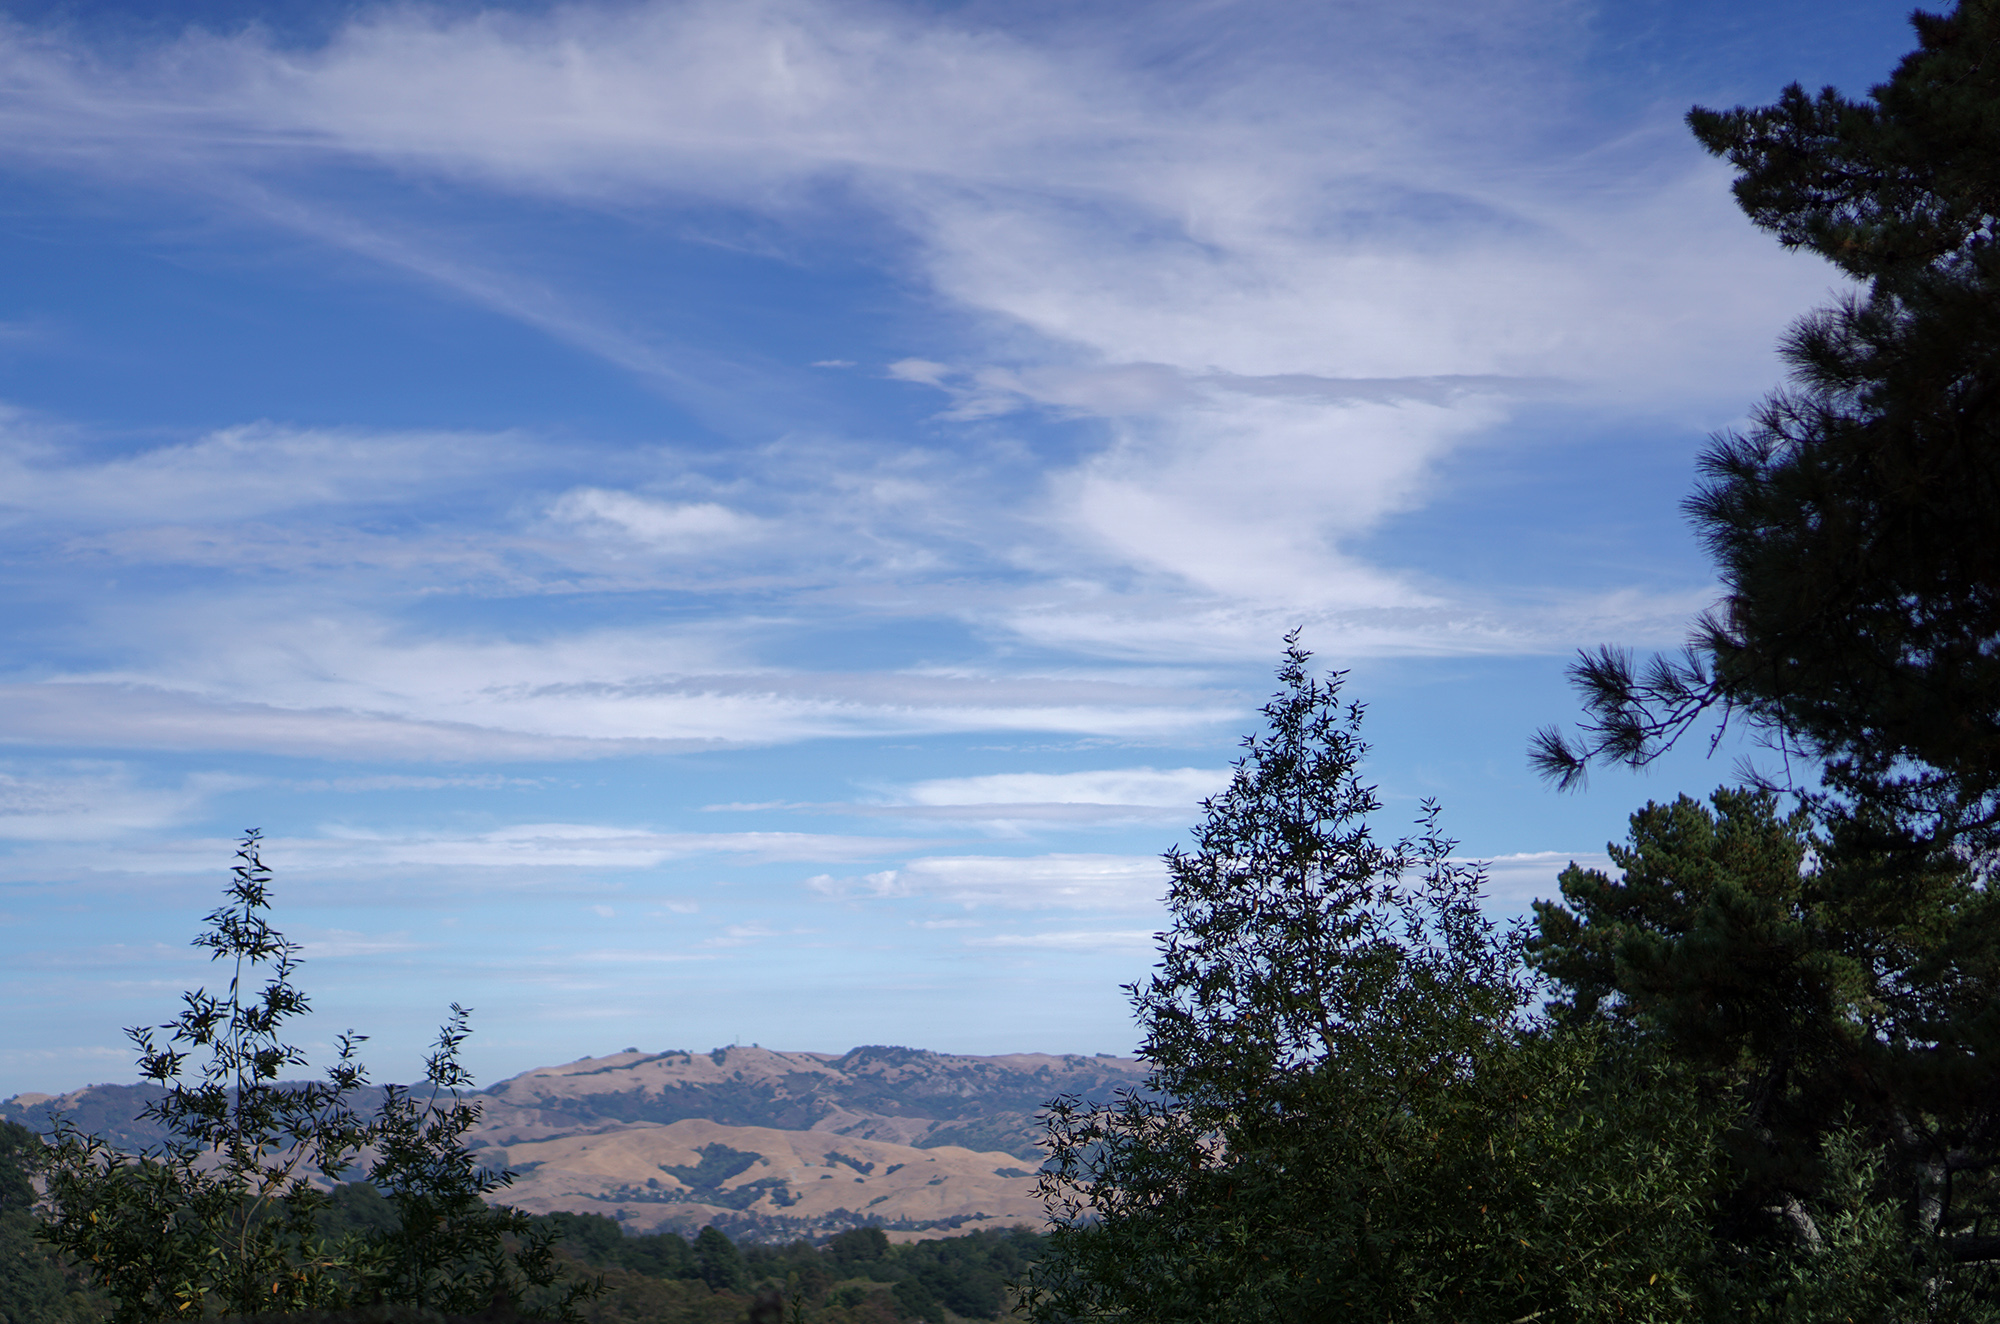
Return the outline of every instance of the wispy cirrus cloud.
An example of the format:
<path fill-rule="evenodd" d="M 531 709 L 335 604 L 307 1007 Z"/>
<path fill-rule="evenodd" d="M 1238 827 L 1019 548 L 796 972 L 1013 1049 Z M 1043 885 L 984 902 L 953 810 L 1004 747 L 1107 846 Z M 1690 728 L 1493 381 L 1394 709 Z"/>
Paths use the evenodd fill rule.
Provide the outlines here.
<path fill-rule="evenodd" d="M 436 946 L 435 942 L 423 942 L 415 939 L 406 931 L 385 932 L 372 934 L 355 930 L 299 928 L 287 935 L 299 943 L 301 955 L 307 959 L 334 959 L 405 954 Z"/>
<path fill-rule="evenodd" d="M 1054 930 L 1029 933 L 1010 933 L 966 938 L 964 942 L 967 947 L 994 949 L 1020 949 L 1062 952 L 1093 952 L 1142 950 L 1153 948 L 1157 939 L 1157 932 L 1137 929 L 1113 930 Z"/>
<path fill-rule="evenodd" d="M 262 841 L 263 858 L 284 876 L 309 889 L 333 880 L 350 889 L 356 878 L 383 878 L 383 888 L 411 894 L 433 886 L 449 893 L 461 887 L 572 888 L 579 878 L 651 872 L 671 863 L 700 860 L 747 865 L 795 862 L 823 863 L 898 858 L 924 846 L 922 839 L 776 831 L 689 833 L 598 823 L 520 823 L 477 833 L 444 829 L 393 831 L 329 824 L 313 835 L 273 834 Z M 105 877 L 124 875 L 169 877 L 212 873 L 235 847 L 224 840 L 177 835 L 104 842 L 67 863 Z M 46 852 L 17 849 L 0 868 L 10 877 L 32 876 L 50 863 Z M 693 911 L 678 900 L 666 908 Z"/>
<path fill-rule="evenodd" d="M 924 5 L 906 0 L 454 0 L 331 10 L 307 36 L 0 20 L 0 156 L 23 260 L 1 337 L 0 574 L 10 600 L 0 694 L 0 861 L 22 1026 L 55 1047 L 154 1016 L 196 962 L 183 922 L 213 897 L 240 821 L 271 828 L 268 856 L 336 981 L 345 962 L 420 1063 L 431 1007 L 464 996 L 508 1027 L 484 1072 L 570 1057 L 578 1029 L 643 1043 L 668 1005 L 692 1043 L 781 1025 L 798 1042 L 1095 1050 L 1131 1042 L 1121 983 L 1144 964 L 1166 880 L 1158 856 L 1217 783 L 1287 630 L 1355 677 L 1395 737 L 1370 760 L 1390 799 L 1436 789 L 1490 866 L 1494 912 L 1552 892 L 1562 846 L 1616 833 L 1583 798 L 1551 811 L 1519 772 L 1526 731 L 1547 719 L 1555 657 L 1580 644 L 1671 642 L 1711 594 L 1695 547 L 1664 534 L 1693 449 L 1778 377 L 1771 339 L 1830 279 L 1753 232 L 1678 122 L 1684 105 L 1746 102 L 1817 66 L 1776 17 L 1741 17 L 1757 77 L 1703 49 L 1706 10 L 1671 25 L 1569 0 Z M 1908 33 L 1843 0 L 1823 28 L 1857 68 L 1883 69 Z M 189 773 L 252 769 L 234 788 Z"/>
<path fill-rule="evenodd" d="M 1448 458 L 1554 390 L 1598 410 L 1706 400 L 1725 417 L 1769 378 L 1768 335 L 1825 283 L 1818 269 L 1773 255 L 1732 213 L 1714 168 L 1671 132 L 1588 120 L 1575 67 L 1589 45 L 1562 5 L 1426 6 L 1411 24 L 1353 4 L 1311 23 L 1281 5 L 1225 19 L 1196 6 L 1101 14 L 1056 31 L 892 5 L 780 0 L 655 2 L 530 13 L 387 8 L 358 15 L 317 50 L 276 49 L 253 30 L 110 58 L 58 35 L 16 28 L 0 110 L 15 160 L 208 195 L 231 214 L 297 229 L 403 268 L 685 392 L 716 373 L 675 369 L 711 352 L 647 337 L 642 313 L 582 295 L 532 257 L 429 235 L 406 208 L 380 207 L 337 225 L 315 194 L 315 172 L 331 164 L 607 215 L 720 207 L 769 223 L 778 245 L 838 217 L 964 319 L 956 353 L 895 359 L 880 371 L 941 395 L 943 421 L 972 427 L 1026 411 L 1097 422 L 1096 442 L 1009 497 L 933 487 L 924 503 L 864 508 L 862 530 L 836 501 L 792 514 L 791 557 L 896 542 L 899 577 L 1026 569 L 1042 582 L 981 616 L 1039 644 L 1079 651 L 1261 650 L 1270 619 L 1314 620 L 1349 651 L 1534 651 L 1581 632 L 1577 611 L 1553 610 L 1553 629 L 1354 552 L 1355 541 L 1426 500 Z M 589 486 L 554 497 L 551 518 L 606 555 L 706 553 L 769 542 L 769 513 L 716 501 Z M 1466 54 L 1460 78 L 1437 79 L 1437 32 Z M 1204 58 L 1177 61 L 1152 50 L 1163 25 Z M 1258 628 L 1215 631 L 1231 612 Z"/>
<path fill-rule="evenodd" d="M 176 785 L 149 785 L 137 769 L 122 763 L 69 759 L 0 766 L 0 840 L 19 842 L 62 842 L 99 841 L 174 829 L 198 817 L 216 795 L 252 784 L 253 779 L 214 772 L 181 777 Z"/>
<path fill-rule="evenodd" d="M 543 641 L 398 638 L 370 621 L 265 622 L 259 633 L 223 653 L 206 648 L 198 617 L 159 626 L 154 655 L 142 664 L 50 682 L 0 686 L 0 741 L 142 748 L 251 748 L 307 750 L 327 756 L 438 760 L 596 757 L 870 734 L 964 731 L 1047 731 L 1140 740 L 1210 728 L 1235 716 L 1236 703 L 1194 687 L 1106 674 L 805 672 L 742 665 L 727 634 L 619 630 Z M 185 651 L 170 650 L 162 634 L 181 633 Z"/>
<path fill-rule="evenodd" d="M 1485 897 L 1489 908 L 1499 913 L 1526 914 L 1532 902 L 1538 900 L 1561 901 L 1558 877 L 1572 864 L 1588 869 L 1602 870 L 1616 877 L 1617 872 L 1608 855 L 1601 850 L 1584 851 L 1545 851 L 1513 853 L 1497 856 L 1485 863 L 1487 883 Z"/>
<path fill-rule="evenodd" d="M 1226 787 L 1230 770 L 1210 768 L 1157 769 L 1142 767 L 1067 773 L 1011 773 L 927 780 L 889 791 L 885 800 L 862 802 L 757 802 L 708 805 L 707 812 L 751 813 L 774 810 L 985 825 L 1009 828 L 1035 824 L 1068 827 L 1181 822 L 1197 811 L 1201 799 Z"/>
<path fill-rule="evenodd" d="M 192 440 L 107 453 L 84 437 L 58 434 L 16 418 L 0 420 L 0 520 L 72 529 L 207 520 L 233 523 L 313 507 L 350 509 L 373 505 L 407 505 L 424 497 L 464 489 L 470 473 L 482 484 L 495 484 L 532 466 L 538 451 L 519 436 L 450 432 L 393 432 L 361 429 L 305 430 L 260 423 L 227 428 Z"/>
<path fill-rule="evenodd" d="M 898 868 L 847 879 L 821 875 L 807 881 L 812 890 L 833 898 L 868 899 L 916 898 L 968 907 L 996 906 L 1005 909 L 1089 909 L 1115 911 L 1155 908 L 1165 888 L 1165 868 L 1157 857 L 1070 853 L 1031 856 L 934 855 L 912 859 Z"/>
<path fill-rule="evenodd" d="M 940 807 L 997 806 L 1011 804 L 1075 804 L 1156 808 L 1186 808 L 1227 786 L 1230 774 L 1227 768 L 1197 768 L 1159 769 L 1139 767 L 1065 773 L 1009 773 L 926 780 L 909 785 L 903 796 L 914 805 Z"/>
<path fill-rule="evenodd" d="M 1179 823 L 1198 811 L 1200 800 L 1226 787 L 1230 770 L 1213 768 L 1158 769 L 1138 767 L 1073 773 L 1011 773 L 929 780 L 911 784 L 887 805 L 854 806 L 866 812 L 923 819 L 1008 825 L 1043 824 L 1078 826 L 1094 824 Z"/>
<path fill-rule="evenodd" d="M 713 502 L 661 502 L 631 493 L 581 487 L 564 494 L 550 508 L 550 518 L 580 530 L 586 536 L 630 545 L 639 549 L 676 553 L 709 551 L 721 546 L 757 540 L 769 535 L 767 522 Z"/>

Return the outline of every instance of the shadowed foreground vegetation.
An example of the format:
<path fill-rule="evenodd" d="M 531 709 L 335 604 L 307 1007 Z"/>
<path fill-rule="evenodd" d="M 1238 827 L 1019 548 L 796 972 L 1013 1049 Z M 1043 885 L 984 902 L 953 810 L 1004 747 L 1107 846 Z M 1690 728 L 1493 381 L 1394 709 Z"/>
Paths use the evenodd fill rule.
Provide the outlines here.
<path fill-rule="evenodd" d="M 603 1293 L 576 1306 L 586 1324 L 742 1324 L 761 1298 L 782 1303 L 783 1318 L 821 1324 L 892 1324 L 1012 1319 L 1007 1283 L 1018 1280 L 1040 1252 L 1043 1237 L 1022 1227 L 895 1246 L 877 1229 L 854 1229 L 819 1245 L 736 1244 L 712 1228 L 691 1241 L 674 1233 L 627 1236 L 617 1222 L 601 1215 L 560 1213 L 533 1219 L 537 1232 L 556 1237 L 557 1255 L 577 1279 L 602 1278 Z M 113 1304 L 36 1234 L 30 1171 L 43 1145 L 38 1135 L 16 1123 L 0 1123 L 0 1324 L 97 1324 L 112 1318 Z M 349 1233 L 388 1232 L 397 1222 L 393 1207 L 374 1187 L 355 1182 L 335 1189 L 317 1221 L 328 1242 Z M 448 1314 L 413 1306 L 378 1306 L 353 1311 L 233 1317 L 283 1319 L 292 1324 L 444 1324 L 473 1319 L 509 1324 L 518 1317 L 512 1311 Z"/>
<path fill-rule="evenodd" d="M 564 1250 L 604 1278 L 606 1294 L 580 1308 L 590 1324 L 720 1324 L 743 1319 L 757 1295 L 775 1292 L 784 1300 L 787 1320 L 796 1317 L 818 1324 L 891 1324 L 895 1321 L 995 1320 L 1013 1317 L 1007 1284 L 1019 1280 L 1040 1252 L 1043 1237 L 1025 1228 L 892 1245 L 878 1228 L 852 1229 L 817 1247 L 801 1241 L 784 1246 L 735 1244 L 708 1228 L 692 1243 L 672 1233 L 627 1238 L 612 1220 L 593 1215 L 556 1214 L 550 1220 L 562 1230 Z"/>

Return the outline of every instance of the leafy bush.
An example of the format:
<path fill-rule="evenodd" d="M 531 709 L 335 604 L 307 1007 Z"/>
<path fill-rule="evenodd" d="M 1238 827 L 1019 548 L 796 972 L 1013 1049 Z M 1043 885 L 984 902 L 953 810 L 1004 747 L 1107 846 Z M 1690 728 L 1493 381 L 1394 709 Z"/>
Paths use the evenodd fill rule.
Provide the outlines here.
<path fill-rule="evenodd" d="M 226 992 L 186 992 L 180 1013 L 167 1024 L 129 1029 L 144 1079 L 166 1090 L 144 1112 L 169 1138 L 136 1154 L 125 1154 L 59 1115 L 47 1148 L 44 1238 L 80 1264 L 114 1301 L 118 1324 L 161 1318 L 401 1304 L 462 1313 L 486 1309 L 497 1297 L 568 1320 L 590 1284 L 560 1286 L 551 1228 L 485 1199 L 512 1181 L 510 1172 L 479 1167 L 464 1139 L 480 1113 L 461 1093 L 473 1083 L 458 1060 L 470 1013 L 455 1004 L 426 1063 L 424 1090 L 388 1086 L 372 1118 L 353 1106 L 368 1080 L 355 1052 L 363 1036 L 342 1034 L 335 1062 L 318 1081 L 280 1081 L 281 1074 L 307 1063 L 303 1050 L 284 1041 L 285 1025 L 310 1011 L 308 997 L 293 984 L 299 949 L 268 922 L 270 870 L 261 862 L 259 834 L 253 829 L 240 841 L 227 903 L 210 913 L 195 944 L 230 966 Z M 366 1159 L 365 1178 L 392 1206 L 394 1218 L 329 1240 L 322 1226 L 334 1186 Z"/>

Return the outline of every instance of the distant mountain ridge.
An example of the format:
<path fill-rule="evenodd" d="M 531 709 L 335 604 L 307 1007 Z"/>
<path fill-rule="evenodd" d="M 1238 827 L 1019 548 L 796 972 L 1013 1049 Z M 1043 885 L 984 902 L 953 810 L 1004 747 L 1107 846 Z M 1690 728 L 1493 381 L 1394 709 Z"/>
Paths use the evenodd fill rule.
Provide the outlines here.
<path fill-rule="evenodd" d="M 598 1212 L 617 1218 L 633 1231 L 697 1228 L 706 1222 L 757 1239 L 820 1235 L 859 1225 L 881 1226 L 899 1239 L 1042 1220 L 1033 1175 L 1040 1162 L 1038 1112 L 1053 1097 L 1069 1094 L 1100 1100 L 1143 1088 L 1146 1064 L 1131 1058 L 1026 1053 L 984 1057 L 869 1045 L 839 1055 L 733 1046 L 707 1051 L 623 1052 L 525 1072 L 477 1092 L 483 1117 L 470 1142 L 520 1174 L 505 1199 L 532 1212 Z M 46 1130 L 52 1106 L 128 1151 L 160 1141 L 157 1129 L 130 1119 L 161 1090 L 152 1086 L 100 1085 L 62 1096 L 20 1095 L 0 1103 L 0 1117 Z"/>
<path fill-rule="evenodd" d="M 889 1046 L 863 1046 L 840 1055 L 735 1046 L 708 1051 L 625 1052 L 527 1072 L 490 1087 L 482 1134 L 527 1139 L 615 1123 L 707 1120 L 726 1125 L 824 1131 L 922 1148 L 949 1145 L 1006 1152 L 1038 1164 L 1040 1128 L 1035 1116 L 1050 1099 L 1065 1093 L 1100 1098 L 1143 1086 L 1145 1064 L 1128 1058 L 1030 1053 L 980 1057 Z"/>

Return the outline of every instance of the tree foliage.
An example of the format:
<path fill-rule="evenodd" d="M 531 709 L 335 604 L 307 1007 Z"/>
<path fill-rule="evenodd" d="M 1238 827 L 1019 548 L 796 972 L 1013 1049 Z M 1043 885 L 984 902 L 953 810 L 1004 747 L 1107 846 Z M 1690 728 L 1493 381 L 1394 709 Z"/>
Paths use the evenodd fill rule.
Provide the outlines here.
<path fill-rule="evenodd" d="M 1788 246 L 1819 253 L 1864 287 L 1799 321 L 1781 344 L 1792 385 L 1763 402 L 1746 432 L 1718 435 L 1701 458 L 1702 481 L 1686 507 L 1721 571 L 1723 602 L 1699 621 L 1687 651 L 1642 665 L 1615 647 L 1584 656 L 1574 671 L 1592 715 L 1579 738 L 1543 731 L 1535 755 L 1544 772 L 1572 784 L 1595 759 L 1644 764 L 1712 709 L 1745 719 L 1774 743 L 1819 763 L 1839 803 L 1864 804 L 1900 833 L 1990 851 L 2000 844 L 2000 248 L 2000 2 L 1965 0 L 1949 15 L 1914 15 L 1920 45 L 1865 101 L 1789 86 L 1773 106 L 1689 113 L 1696 137 L 1739 170 L 1735 196 L 1752 221 Z"/>
<path fill-rule="evenodd" d="M 1617 648 L 1586 655 L 1574 670 L 1591 715 L 1580 738 L 1542 732 L 1535 761 L 1566 784 L 1599 759 L 1642 765 L 1712 711 L 1740 718 L 1819 777 L 1796 777 L 1797 812 L 1781 816 L 1769 787 L 1646 807 L 1613 857 L 1624 876 L 1573 869 L 1562 877 L 1563 902 L 1540 906 L 1532 959 L 1562 987 L 1561 1021 L 1634 1035 L 1696 1071 L 1735 1108 L 1716 1244 L 1737 1263 L 1763 1265 L 1762 1303 L 1792 1299 L 1841 1262 L 1856 1291 L 1840 1310 L 1874 1317 L 1991 1318 L 2000 1128 L 2000 915 L 1989 885 L 2000 850 L 2000 249 L 2000 1 L 1964 0 L 1949 14 L 1913 16 L 1920 45 L 1864 101 L 1789 86 L 1773 106 L 1690 113 L 1696 137 L 1737 169 L 1736 198 L 1755 224 L 1838 265 L 1857 290 L 1796 323 L 1782 344 L 1791 384 L 1758 407 L 1746 432 L 1714 438 L 1687 509 L 1717 563 L 1725 593 L 1681 654 L 1639 665 Z"/>
<path fill-rule="evenodd" d="M 1013 1318 L 1007 1284 L 1021 1277 L 1040 1250 L 1043 1238 L 1025 1228 L 986 1231 L 899 1244 L 891 1243 L 879 1227 L 849 1228 L 818 1248 L 801 1239 L 787 1244 L 736 1242 L 735 1251 L 745 1285 L 711 1287 L 688 1239 L 673 1231 L 633 1235 L 605 1215 L 557 1213 L 542 1218 L 565 1229 L 561 1251 L 605 1272 L 607 1293 L 581 1308 L 590 1324 L 738 1324 L 755 1297 L 783 1299 L 785 1320 L 808 1324 L 893 1324 L 898 1321 Z M 710 1263 L 727 1235 L 710 1227 L 695 1239 L 711 1248 Z"/>
<path fill-rule="evenodd" d="M 1031 1279 L 1036 1319 L 1288 1320 L 1350 1317 L 1410 1320 L 1684 1319 L 1700 1299 L 1718 1123 L 1668 1065 L 1601 1027 L 1556 1032 L 1528 1016 L 1534 988 L 1521 972 L 1522 930 L 1497 931 L 1478 911 L 1479 871 L 1456 862 L 1429 805 L 1411 837 L 1384 843 L 1370 827 L 1380 801 L 1359 778 L 1361 708 L 1339 703 L 1340 674 L 1318 681 L 1292 635 L 1263 732 L 1248 737 L 1227 790 L 1207 802 L 1191 850 L 1169 852 L 1171 930 L 1161 936 L 1157 973 L 1131 989 L 1158 1097 L 1129 1094 L 1103 1107 L 1060 1098 L 1047 1114 L 1051 1161 L 1042 1186 L 1053 1224 L 1049 1253 Z"/>
<path fill-rule="evenodd" d="M 1560 877 L 1562 902 L 1539 902 L 1529 957 L 1555 984 L 1558 1023 L 1641 1037 L 1692 1072 L 1728 1106 L 1727 1163 L 1715 1230 L 1723 1261 L 1763 1276 L 1759 1299 L 1785 1295 L 1793 1269 L 1825 1277 L 1836 1241 L 1850 1258 L 1883 1260 L 1873 1274 L 1880 1310 L 1926 1299 L 1931 1318 L 1975 1317 L 1976 1302 L 1945 1303 L 1948 1287 L 1968 1292 L 1978 1284 L 1948 1265 L 1992 1258 L 2000 1240 L 1982 1234 L 2000 1199 L 2000 1081 L 1994 1070 L 2000 986 L 1999 912 L 1959 859 L 1940 853 L 1921 871 L 1904 855 L 1887 862 L 1821 831 L 1808 810 L 1781 815 L 1771 792 L 1718 790 L 1707 807 L 1687 797 L 1633 814 L 1628 841 L 1609 848 L 1621 877 L 1573 866 Z"/>
<path fill-rule="evenodd" d="M 118 1322 L 399 1303 L 457 1312 L 481 1311 L 499 1296 L 568 1317 L 583 1284 L 559 1291 L 550 1234 L 518 1211 L 486 1204 L 512 1175 L 480 1167 L 463 1140 L 479 1112 L 460 1092 L 472 1083 L 457 1059 L 470 1015 L 456 1004 L 427 1063 L 422 1092 L 391 1086 L 374 1117 L 362 1117 L 353 1104 L 368 1082 L 352 1032 L 339 1036 L 336 1060 L 317 1081 L 282 1079 L 307 1062 L 303 1050 L 285 1041 L 288 1023 L 310 1011 L 309 999 L 294 983 L 299 949 L 268 922 L 270 874 L 254 830 L 240 842 L 226 904 L 210 913 L 195 943 L 229 968 L 226 990 L 188 992 L 174 1021 L 130 1029 L 142 1076 L 167 1091 L 145 1111 L 171 1138 L 138 1154 L 123 1154 L 59 1116 L 44 1159 L 46 1219 L 43 1236 L 90 1273 L 115 1303 Z M 321 1230 L 329 1188 L 359 1166 L 396 1209 L 395 1224 L 329 1240 Z"/>
<path fill-rule="evenodd" d="M 0 1122 L 0 1324 L 90 1324 L 99 1317 L 96 1306 L 49 1247 L 39 1242 L 34 1208 L 38 1199 L 33 1183 L 42 1166 L 43 1146 L 39 1135 L 16 1122 Z"/>

